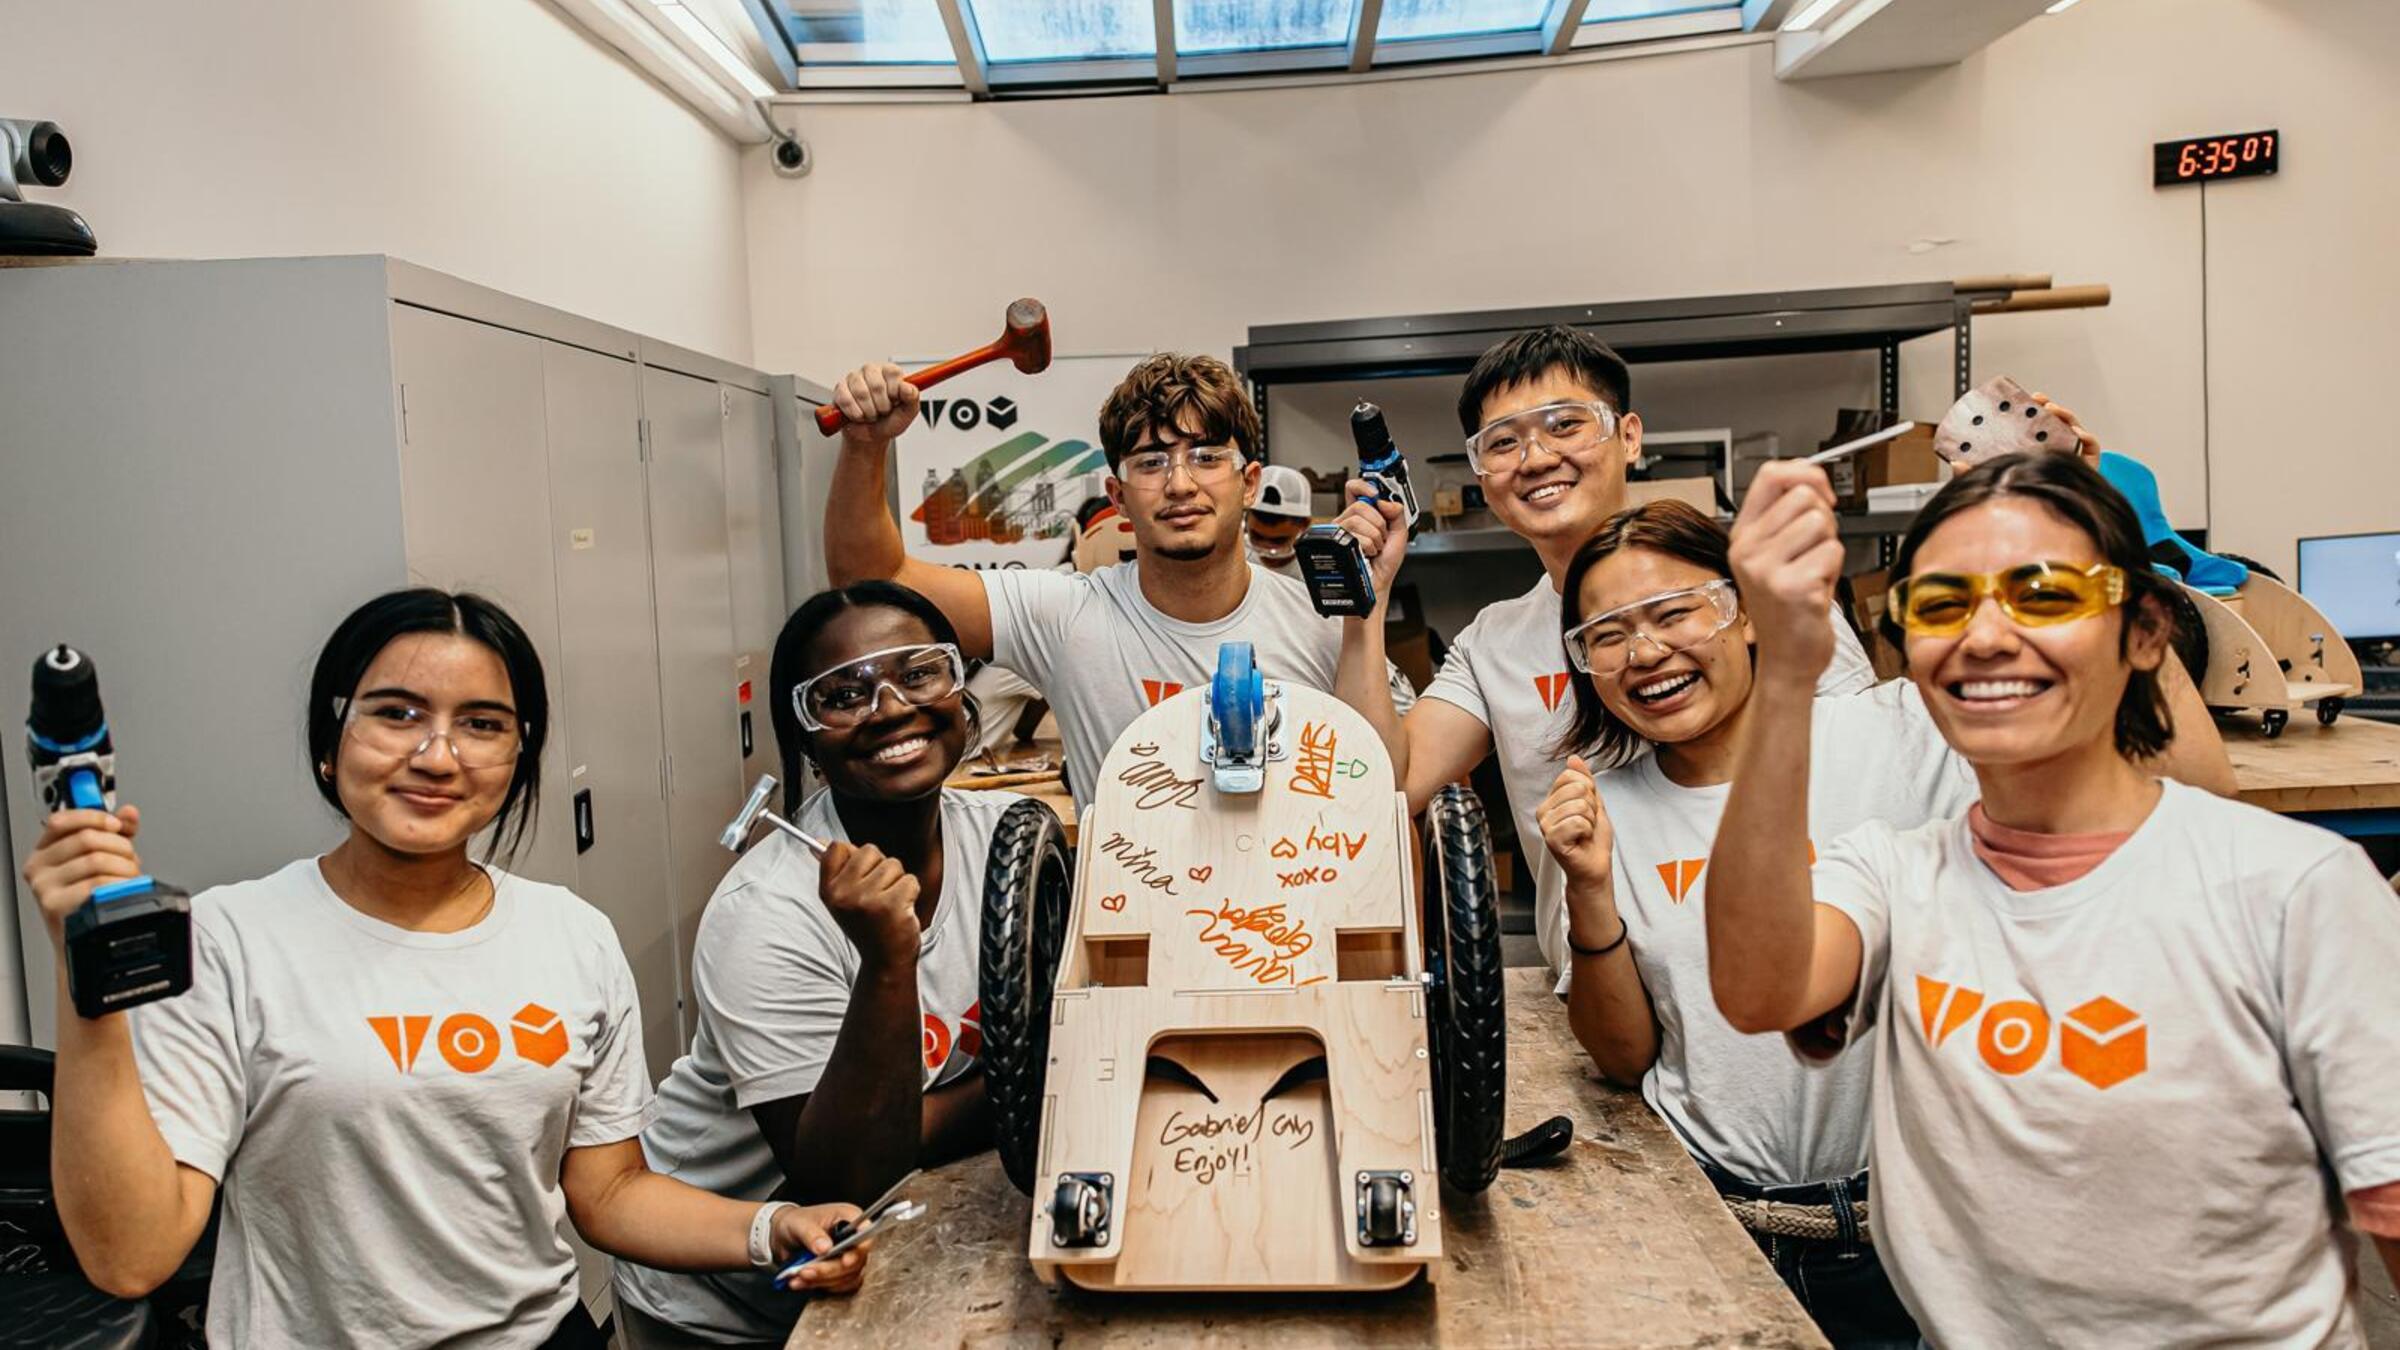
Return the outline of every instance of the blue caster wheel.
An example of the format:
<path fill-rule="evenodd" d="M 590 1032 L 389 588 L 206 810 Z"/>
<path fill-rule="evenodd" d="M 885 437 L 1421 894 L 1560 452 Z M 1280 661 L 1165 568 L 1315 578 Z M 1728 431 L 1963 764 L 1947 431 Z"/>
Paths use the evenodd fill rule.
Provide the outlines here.
<path fill-rule="evenodd" d="M 1255 665 L 1253 645 L 1247 642 L 1234 642 L 1221 645 L 1211 693 L 1211 714 L 1216 723 L 1218 748 L 1223 755 L 1244 761 L 1254 761 L 1258 756 L 1258 743 L 1265 703 L 1264 682 Z"/>

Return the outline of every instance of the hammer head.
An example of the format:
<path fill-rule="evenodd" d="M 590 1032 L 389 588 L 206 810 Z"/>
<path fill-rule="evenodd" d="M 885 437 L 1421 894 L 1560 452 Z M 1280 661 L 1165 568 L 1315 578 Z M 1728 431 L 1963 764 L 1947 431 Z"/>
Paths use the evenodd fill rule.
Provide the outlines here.
<path fill-rule="evenodd" d="M 728 850 L 738 852 L 742 849 L 760 814 L 764 810 L 778 781 L 772 774 L 762 774 L 746 800 L 720 837 L 720 845 Z"/>
<path fill-rule="evenodd" d="M 1023 373 L 1038 374 L 1051 363 L 1052 350 L 1050 328 L 1045 305 L 1033 298 L 1020 298 L 1009 305 L 1006 314 L 1006 331 L 1003 339 L 1014 366 Z"/>

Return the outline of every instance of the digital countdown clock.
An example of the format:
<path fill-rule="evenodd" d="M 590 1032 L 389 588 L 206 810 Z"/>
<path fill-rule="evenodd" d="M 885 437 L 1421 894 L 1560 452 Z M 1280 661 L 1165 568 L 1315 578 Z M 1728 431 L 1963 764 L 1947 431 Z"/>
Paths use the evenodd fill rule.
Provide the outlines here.
<path fill-rule="evenodd" d="M 2280 131 L 2267 131 L 2199 137 L 2154 144 L 2154 187 L 2276 174 L 2279 168 Z"/>

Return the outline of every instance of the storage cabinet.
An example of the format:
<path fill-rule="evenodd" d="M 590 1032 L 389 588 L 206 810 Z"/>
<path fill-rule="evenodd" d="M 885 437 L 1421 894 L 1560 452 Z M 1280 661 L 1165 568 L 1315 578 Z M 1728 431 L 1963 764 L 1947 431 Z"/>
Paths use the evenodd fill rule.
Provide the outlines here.
<path fill-rule="evenodd" d="M 0 500 L 10 505 L 0 540 L 0 727 L 23 724 L 25 668 L 47 642 L 71 640 L 93 653 L 117 733 L 124 797 L 145 807 L 145 861 L 192 889 L 264 873 L 341 837 L 308 778 L 302 707 L 313 657 L 341 615 L 375 593 L 412 582 L 480 591 L 508 608 L 543 657 L 553 706 L 538 827 L 512 866 L 523 875 L 571 886 L 614 920 L 643 998 L 645 1055 L 656 1078 L 690 1039 L 689 954 L 699 915 L 730 858 L 715 842 L 754 774 L 776 756 L 764 708 L 765 666 L 784 613 L 783 521 L 768 382 L 756 373 L 380 257 L 222 262 L 98 263 L 0 270 Z M 18 898 L 33 1041 L 51 1042 L 51 962 L 37 916 Z M 5 754 L 9 833 L 22 846 L 40 823 L 21 753 Z M 751 755 L 744 760 L 743 708 L 753 709 Z"/>

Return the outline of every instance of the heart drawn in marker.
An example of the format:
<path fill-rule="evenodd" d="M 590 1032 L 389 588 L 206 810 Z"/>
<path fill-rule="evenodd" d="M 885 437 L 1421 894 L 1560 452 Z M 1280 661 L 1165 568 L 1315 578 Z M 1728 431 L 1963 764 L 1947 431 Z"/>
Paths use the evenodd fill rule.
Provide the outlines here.
<path fill-rule="evenodd" d="M 1111 912 L 1123 911 L 1128 897 L 1124 894 L 1115 894 L 1102 897 L 1101 906 Z"/>
<path fill-rule="evenodd" d="M 1202 866 L 1188 869 L 1187 875 L 1192 882 L 1205 884 L 1213 874 L 1213 866 Z"/>
<path fill-rule="evenodd" d="M 1286 837 L 1276 841 L 1270 850 L 1272 858 L 1287 860 L 1294 858 L 1298 855 L 1298 846 Z"/>

